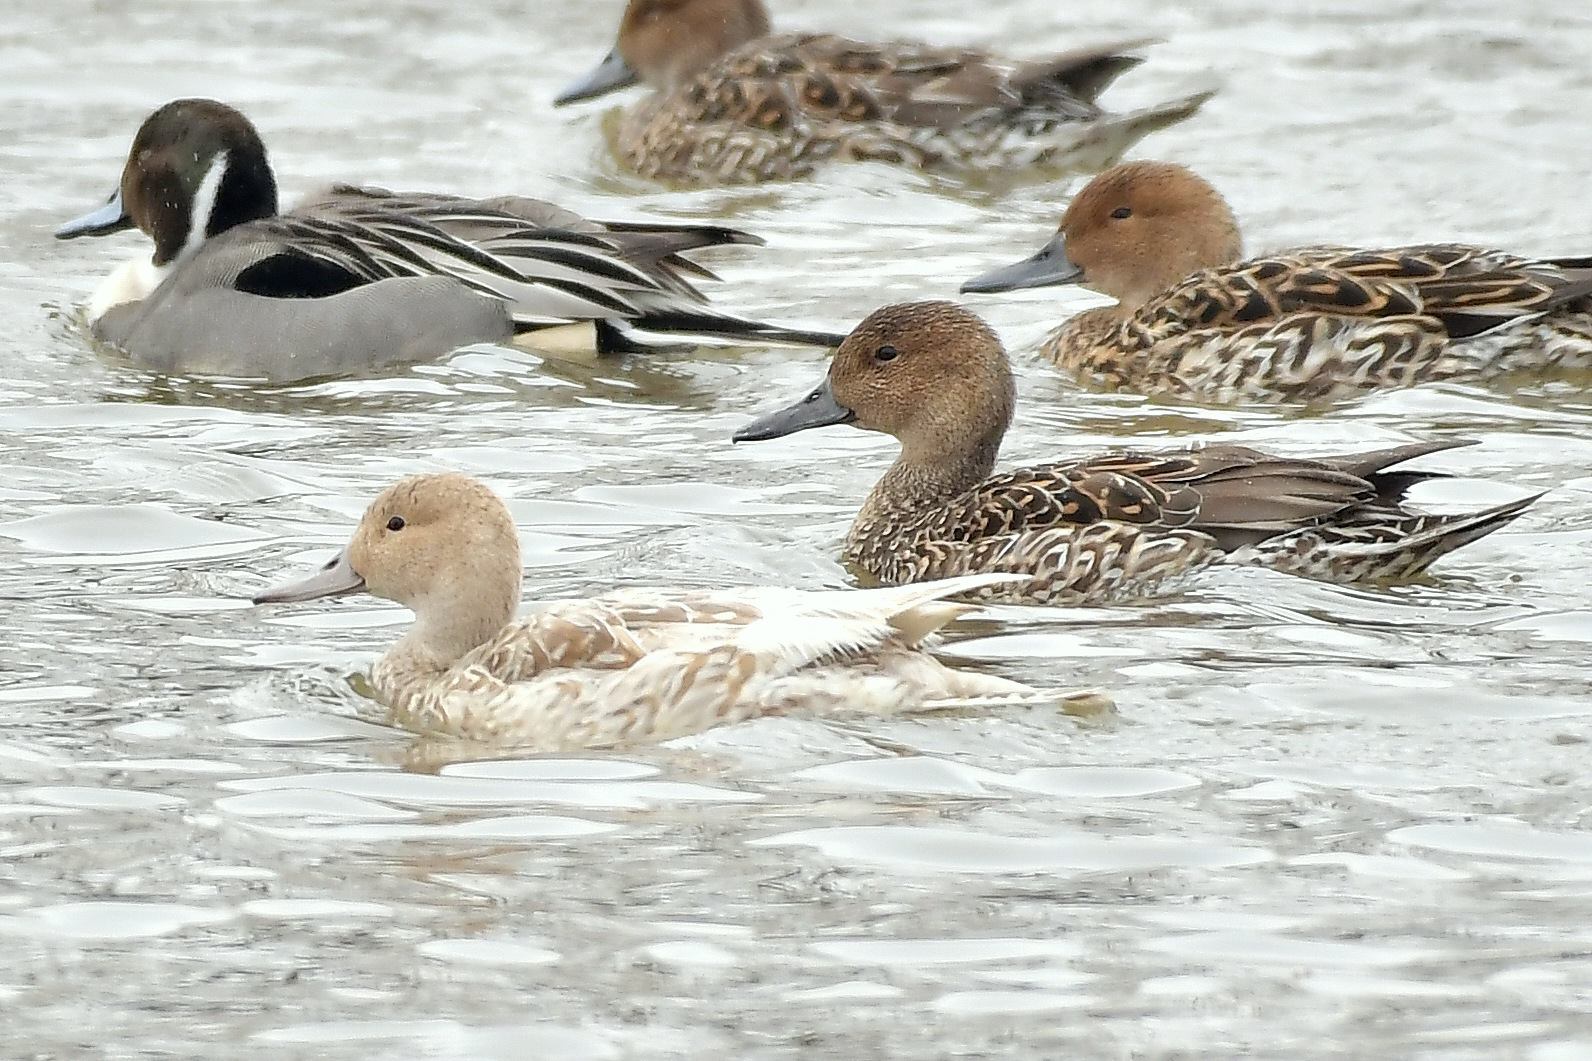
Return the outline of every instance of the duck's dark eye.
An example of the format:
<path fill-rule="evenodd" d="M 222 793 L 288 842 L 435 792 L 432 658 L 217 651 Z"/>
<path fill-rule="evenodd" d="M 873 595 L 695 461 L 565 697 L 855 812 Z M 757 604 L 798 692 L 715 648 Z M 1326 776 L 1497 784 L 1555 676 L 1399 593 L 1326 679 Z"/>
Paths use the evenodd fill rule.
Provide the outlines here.
<path fill-rule="evenodd" d="M 1112 211 L 1111 218 L 1116 219 L 1125 219 L 1131 216 L 1132 212 L 1131 208 L 1126 206 L 1121 206 Z"/>
<path fill-rule="evenodd" d="M 886 344 L 878 348 L 875 353 L 875 359 L 879 362 L 888 362 L 893 360 L 898 357 L 899 352 L 894 346 Z"/>
<path fill-rule="evenodd" d="M 403 517 L 395 515 L 388 520 L 386 526 L 387 530 L 395 532 L 400 531 L 406 526 L 406 522 Z"/>

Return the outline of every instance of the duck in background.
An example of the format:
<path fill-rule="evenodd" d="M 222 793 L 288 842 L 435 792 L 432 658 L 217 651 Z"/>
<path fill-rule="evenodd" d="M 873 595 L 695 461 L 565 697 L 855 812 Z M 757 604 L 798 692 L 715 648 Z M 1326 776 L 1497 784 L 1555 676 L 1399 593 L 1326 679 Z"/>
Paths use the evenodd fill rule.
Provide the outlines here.
<path fill-rule="evenodd" d="M 1077 283 L 1117 299 L 1117 305 L 1086 310 L 1067 321 L 1044 341 L 1043 353 L 1083 381 L 1111 388 L 1221 403 L 1270 398 L 1309 401 L 1440 380 L 1480 379 L 1516 371 L 1592 368 L 1592 258 L 1538 259 L 1454 243 L 1371 250 L 1316 246 L 1243 260 L 1238 222 L 1218 190 L 1180 164 L 1146 161 L 1121 164 L 1093 178 L 1068 205 L 1055 237 L 1033 257 L 967 281 L 961 291 L 982 293 Z"/>
<path fill-rule="evenodd" d="M 1434 442 L 1314 459 L 1282 457 L 1238 445 L 1210 445 L 1189 450 L 1121 452 L 994 473 L 994 464 L 1014 411 L 1015 387 L 1005 350 L 981 318 L 949 302 L 885 306 L 860 323 L 836 353 L 824 383 L 789 407 L 758 418 L 734 436 L 737 441 L 764 440 L 837 423 L 890 434 L 902 444 L 899 457 L 871 491 L 847 533 L 845 559 L 882 584 L 904 584 L 982 572 L 1021 572 L 1030 578 L 978 588 L 973 597 L 1022 603 L 1100 603 L 1154 594 L 1184 575 L 1218 563 L 1260 565 L 1328 581 L 1392 580 L 1416 576 L 1436 559 L 1513 521 L 1536 496 L 1461 515 L 1424 515 L 1405 506 L 1404 494 L 1433 474 L 1395 470 L 1411 459 L 1467 443 Z"/>
<path fill-rule="evenodd" d="M 1151 42 L 1145 39 L 1080 49 L 1038 60 L 1012 63 L 980 50 L 906 43 L 865 43 L 825 34 L 774 34 L 762 0 L 630 0 L 622 15 L 616 45 L 597 68 L 556 97 L 561 106 L 643 82 L 654 94 L 627 111 L 618 129 L 617 150 L 623 163 L 645 177 L 692 184 L 730 184 L 801 178 L 832 160 L 871 160 L 937 171 L 990 172 L 1036 167 L 1093 171 L 1111 163 L 1143 136 L 1193 115 L 1212 93 L 1203 92 L 1141 110 L 1115 115 L 1100 108 L 1095 99 L 1117 77 L 1143 60 L 1128 52 Z"/>
<path fill-rule="evenodd" d="M 280 380 L 363 373 L 387 366 L 427 360 L 474 342 L 499 342 L 558 326 L 586 323 L 600 353 L 643 348 L 627 329 L 752 341 L 834 346 L 842 336 L 764 324 L 712 309 L 691 280 L 715 277 L 685 254 L 709 246 L 762 243 L 747 233 L 719 226 L 592 221 L 544 201 L 510 196 L 479 200 L 432 194 L 404 194 L 340 185 L 286 213 L 278 213 L 276 182 L 261 138 L 246 116 L 212 99 L 180 99 L 162 106 L 147 118 L 135 136 L 118 188 L 106 205 L 57 229 L 58 239 L 104 235 L 136 227 L 154 241 L 152 257 L 127 262 L 101 284 L 87 309 L 92 334 L 147 368 L 173 373 L 209 373 Z"/>
<path fill-rule="evenodd" d="M 751 717 L 788 712 L 888 712 L 999 703 L 1051 703 L 1067 699 L 994 676 L 950 669 L 923 650 L 938 630 L 972 607 L 943 599 L 1011 580 L 1013 575 L 980 574 L 903 588 L 809 592 L 781 589 L 626 591 L 594 599 L 551 602 L 520 620 L 521 568 L 518 534 L 507 507 L 487 485 L 461 474 L 425 474 L 407 478 L 386 489 L 366 510 L 347 548 L 311 576 L 261 592 L 254 603 L 295 602 L 367 591 L 413 610 L 415 625 L 374 665 L 370 683 L 397 723 L 420 733 L 546 751 L 668 740 Z"/>

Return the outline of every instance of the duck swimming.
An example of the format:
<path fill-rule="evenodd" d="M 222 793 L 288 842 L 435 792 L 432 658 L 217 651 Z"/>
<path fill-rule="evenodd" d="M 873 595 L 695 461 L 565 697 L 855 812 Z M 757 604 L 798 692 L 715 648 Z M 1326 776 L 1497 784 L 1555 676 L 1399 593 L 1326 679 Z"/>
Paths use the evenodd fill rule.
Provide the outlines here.
<path fill-rule="evenodd" d="M 162 106 L 147 118 L 135 136 L 118 190 L 105 206 L 57 229 L 58 239 L 103 235 L 137 227 L 154 241 L 153 257 L 125 264 L 98 287 L 88 310 L 92 333 L 145 367 L 167 372 L 224 374 L 280 380 L 346 374 L 429 359 L 474 342 L 507 342 L 515 335 L 582 321 L 594 327 L 599 351 L 639 348 L 624 332 L 629 327 L 742 340 L 834 345 L 841 336 L 781 328 L 713 310 L 691 280 L 713 275 L 683 255 L 705 247 L 762 242 L 749 234 L 718 226 L 594 222 L 546 202 L 513 196 L 476 200 L 433 194 L 409 195 L 343 185 L 279 214 L 276 185 L 262 139 L 241 112 L 211 99 L 180 99 Z"/>
<path fill-rule="evenodd" d="M 524 619 L 515 619 L 521 592 L 520 542 L 508 509 L 485 484 L 461 474 L 423 474 L 404 479 L 384 490 L 366 510 L 347 548 L 311 576 L 255 595 L 254 603 L 292 602 L 364 592 L 399 603 L 415 612 L 414 626 L 374 665 L 370 683 L 398 723 L 423 733 L 550 751 L 669 739 L 760 715 L 793 711 L 888 711 L 989 701 L 1056 701 L 1053 697 L 1000 677 L 950 669 L 922 649 L 943 626 L 970 608 L 942 599 L 1012 579 L 988 573 L 895 589 L 809 592 L 779 589 L 629 591 L 592 599 L 550 602 Z"/>
<path fill-rule="evenodd" d="M 1107 387 L 1221 403 L 1260 397 L 1305 400 L 1336 397 L 1439 380 L 1483 378 L 1513 371 L 1592 367 L 1592 258 L 1534 259 L 1462 244 L 1436 244 L 1373 250 L 1318 246 L 1243 260 L 1238 223 L 1221 193 L 1186 167 L 1163 162 L 1132 162 L 1116 166 L 1092 179 L 1068 205 L 1056 236 L 1033 257 L 966 282 L 963 292 L 993 292 L 1058 284 L 1081 284 L 1117 299 L 1117 305 L 1086 310 L 1064 323 L 1044 343 L 1044 354 L 1078 377 Z"/>
<path fill-rule="evenodd" d="M 1404 493 L 1433 474 L 1394 470 L 1411 459 L 1467 443 L 1432 442 L 1316 459 L 1280 457 L 1235 444 L 1165 452 L 1123 452 L 996 473 L 992 472 L 1015 405 L 1015 385 L 1003 347 L 981 318 L 949 302 L 928 302 L 884 307 L 865 319 L 838 349 L 824 382 L 790 407 L 762 416 L 736 434 L 735 441 L 763 440 L 837 423 L 887 433 L 900 440 L 900 455 L 871 491 L 847 534 L 844 558 L 869 576 L 890 585 L 989 571 L 1022 572 L 1029 581 L 982 586 L 972 597 L 1031 603 L 1094 603 L 1152 594 L 1176 577 L 1219 563 L 1262 565 L 1329 581 L 1387 580 L 1415 576 L 1438 558 L 1511 522 L 1535 497 L 1461 515 L 1423 515 L 1404 506 Z"/>
<path fill-rule="evenodd" d="M 560 106 L 644 82 L 654 94 L 623 115 L 616 144 L 622 162 L 644 177 L 688 183 L 721 184 L 795 179 L 835 160 L 873 160 L 930 170 L 996 171 L 1038 166 L 1093 170 L 1109 164 L 1143 136 L 1191 116 L 1211 96 L 1209 91 L 1124 115 L 1105 112 L 1095 99 L 1115 78 L 1143 60 L 1125 52 L 1150 42 L 1142 40 L 1083 49 L 1017 64 L 974 49 L 903 43 L 864 43 L 826 34 L 772 34 L 770 17 L 761 0 L 629 0 L 621 19 L 616 45 L 594 71 L 565 90 L 554 102 Z"/>

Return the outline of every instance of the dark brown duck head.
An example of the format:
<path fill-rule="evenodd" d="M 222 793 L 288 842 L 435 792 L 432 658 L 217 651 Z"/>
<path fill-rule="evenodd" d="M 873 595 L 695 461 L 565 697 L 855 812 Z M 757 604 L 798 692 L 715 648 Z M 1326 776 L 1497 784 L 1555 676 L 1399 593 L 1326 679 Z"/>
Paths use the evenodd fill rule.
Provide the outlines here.
<path fill-rule="evenodd" d="M 735 441 L 765 440 L 831 424 L 846 424 L 895 436 L 902 445 L 900 463 L 953 470 L 958 479 L 987 475 L 1012 416 L 1016 390 L 1006 354 L 997 336 L 982 319 L 958 305 L 940 300 L 887 306 L 874 312 L 853 330 L 835 354 L 826 379 L 795 404 L 758 418 L 734 435 Z"/>
<path fill-rule="evenodd" d="M 248 119 L 232 107 L 209 99 L 178 99 L 158 108 L 142 123 L 132 143 L 118 189 L 103 206 L 56 229 L 57 239 L 104 235 L 136 227 L 154 240 L 153 265 L 164 266 L 205 239 L 243 222 L 276 214 L 278 194 L 263 142 Z"/>
<path fill-rule="evenodd" d="M 641 82 L 659 91 L 670 91 L 689 80 L 725 54 L 770 32 L 770 16 L 760 0 L 630 0 L 622 16 L 616 45 L 594 70 L 568 87 L 554 100 L 555 106 L 594 98 Z"/>
<path fill-rule="evenodd" d="M 1074 198 L 1063 215 L 1057 235 L 1035 255 L 1020 262 L 984 274 L 963 284 L 961 291 L 982 293 L 1077 283 L 1117 299 L 1124 314 L 1132 311 L 1196 271 L 1233 263 L 1243 253 L 1238 223 L 1225 199 L 1213 186 L 1184 166 L 1164 162 L 1144 161 L 1119 164 L 1093 178 Z"/>

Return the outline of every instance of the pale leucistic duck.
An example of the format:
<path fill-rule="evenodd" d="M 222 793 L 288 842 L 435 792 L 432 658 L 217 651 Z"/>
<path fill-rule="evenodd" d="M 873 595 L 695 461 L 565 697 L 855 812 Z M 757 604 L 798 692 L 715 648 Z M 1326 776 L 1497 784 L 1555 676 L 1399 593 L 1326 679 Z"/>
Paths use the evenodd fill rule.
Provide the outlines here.
<path fill-rule="evenodd" d="M 714 277 L 684 254 L 707 247 L 762 242 L 749 234 L 718 226 L 592 221 L 544 201 L 512 196 L 475 200 L 436 194 L 401 194 L 343 185 L 279 214 L 276 183 L 262 140 L 250 121 L 234 108 L 212 100 L 182 98 L 156 109 L 137 131 L 117 190 L 105 206 L 57 229 L 59 239 L 139 229 L 154 242 L 153 254 L 121 266 L 96 291 L 87 310 L 93 334 L 144 366 L 160 371 L 284 379 L 353 374 L 432 358 L 473 342 L 500 342 L 562 325 L 587 324 L 599 352 L 640 348 L 626 330 L 714 336 L 741 341 L 835 345 L 838 335 L 781 328 L 713 310 L 691 280 Z"/>
<path fill-rule="evenodd" d="M 1309 401 L 1440 380 L 1480 379 L 1510 372 L 1592 368 L 1592 258 L 1536 259 L 1462 244 L 1436 244 L 1372 250 L 1314 247 L 1243 259 L 1238 222 L 1221 193 L 1183 165 L 1131 161 L 1094 177 L 1068 205 L 1056 236 L 1034 256 L 966 282 L 963 292 L 994 292 L 1059 284 L 1080 284 L 1116 299 L 1117 305 L 1086 310 L 1062 324 L 1043 345 L 1044 354 L 1083 381 L 1112 388 L 1222 403 L 1265 398 Z"/>
<path fill-rule="evenodd" d="M 424 474 L 404 479 L 382 492 L 365 512 L 347 548 L 313 575 L 257 594 L 255 603 L 292 602 L 364 592 L 399 603 L 415 612 L 414 626 L 374 665 L 370 684 L 398 723 L 421 733 L 545 751 L 666 740 L 755 716 L 790 712 L 879 711 L 1009 702 L 1058 702 L 1058 698 L 999 677 L 947 667 L 923 650 L 941 628 L 971 607 L 944 600 L 1013 578 L 985 573 L 904 588 L 807 592 L 783 589 L 629 591 L 591 599 L 550 602 L 520 620 L 521 568 L 517 531 L 505 504 L 482 482 L 460 474 Z"/>
<path fill-rule="evenodd" d="M 1015 389 L 1005 350 L 981 318 L 949 302 L 885 306 L 863 321 L 839 348 L 824 382 L 792 406 L 758 418 L 735 436 L 737 441 L 763 440 L 837 423 L 887 433 L 902 444 L 899 457 L 868 495 L 845 540 L 846 561 L 884 584 L 906 584 L 985 571 L 1019 572 L 1031 576 L 1027 582 L 995 584 L 975 591 L 973 597 L 1033 603 L 1093 603 L 1154 594 L 1176 577 L 1219 563 L 1255 564 L 1331 581 L 1387 580 L 1415 576 L 1439 557 L 1503 526 L 1523 513 L 1534 497 L 1463 515 L 1421 515 L 1404 504 L 1405 491 L 1431 474 L 1398 470 L 1406 461 L 1465 443 L 1429 442 L 1345 455 L 1309 459 L 1275 456 L 1236 444 L 1158 452 L 1121 452 L 994 473 L 995 460 L 1014 411 Z"/>
<path fill-rule="evenodd" d="M 685 183 L 726 184 L 801 178 L 833 160 L 870 160 L 936 171 L 993 172 L 1035 167 L 1092 171 L 1109 164 L 1144 135 L 1192 116 L 1212 93 L 1204 92 L 1141 110 L 1114 115 L 1100 108 L 1095 98 L 1120 74 L 1143 61 L 1130 53 L 1148 40 L 1079 49 L 1037 60 L 1015 63 L 975 49 L 907 43 L 865 43 L 824 34 L 774 34 L 762 0 L 630 0 L 622 14 L 616 45 L 594 71 L 565 90 L 555 101 L 559 106 L 644 82 L 653 94 L 626 112 L 617 132 L 617 151 L 623 163 L 645 177 Z"/>

